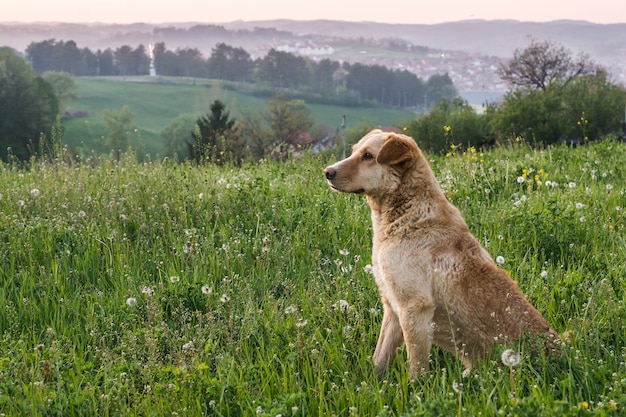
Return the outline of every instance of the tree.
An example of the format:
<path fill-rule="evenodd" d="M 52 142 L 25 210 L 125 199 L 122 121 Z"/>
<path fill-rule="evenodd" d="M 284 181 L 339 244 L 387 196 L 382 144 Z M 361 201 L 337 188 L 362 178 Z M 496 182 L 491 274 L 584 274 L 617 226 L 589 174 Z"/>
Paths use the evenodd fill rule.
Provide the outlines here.
<path fill-rule="evenodd" d="M 572 52 L 563 47 L 548 41 L 542 41 L 532 40 L 531 44 L 524 50 L 515 50 L 513 58 L 506 64 L 501 65 L 499 72 L 500 77 L 514 87 L 525 87 L 545 91 L 552 82 L 558 81 L 565 85 L 579 76 L 593 73 L 597 69 L 587 55 L 581 54 L 576 58 L 572 57 Z"/>
<path fill-rule="evenodd" d="M 114 153 L 117 160 L 120 156 L 129 146 L 129 139 L 132 131 L 136 129 L 134 122 L 135 115 L 131 110 L 128 105 L 124 105 L 120 110 L 115 110 L 107 109 L 103 110 L 103 116 L 107 129 L 107 136 L 105 139 L 105 145 L 109 147 Z"/>
<path fill-rule="evenodd" d="M 260 62 L 258 75 L 261 81 L 265 81 L 278 88 L 299 88 L 300 86 L 309 85 L 312 77 L 312 71 L 306 59 L 287 52 L 277 50 L 272 48 Z"/>
<path fill-rule="evenodd" d="M 572 79 L 565 84 L 558 82 L 551 82 L 544 91 L 528 87 L 517 89 L 508 93 L 495 112 L 492 122 L 492 128 L 503 139 L 522 139 L 533 144 L 552 144 L 564 139 L 593 140 L 619 129 L 623 110 L 626 105 L 626 90 L 622 87 L 614 85 L 603 70 L 599 70 L 594 74 L 589 74 Z"/>
<path fill-rule="evenodd" d="M 245 154 L 245 147 L 241 134 L 235 125 L 236 119 L 230 117 L 229 112 L 221 101 L 215 100 L 210 107 L 210 113 L 197 119 L 196 123 L 197 129 L 193 136 L 194 141 L 189 144 L 189 154 L 192 159 L 199 163 L 204 162 L 209 162 L 221 165 L 229 162 L 240 165 L 244 158 Z"/>
<path fill-rule="evenodd" d="M 304 148 L 310 144 L 312 140 L 309 132 L 314 123 L 309 109 L 302 100 L 287 100 L 281 95 L 276 95 L 267 101 L 267 107 L 263 113 L 246 115 L 242 123 L 242 132 L 244 137 L 249 142 L 252 155 L 255 159 L 259 160 L 269 156 L 276 159 L 283 160 L 296 150 Z"/>
<path fill-rule="evenodd" d="M 51 85 L 56 96 L 59 102 L 59 111 L 61 112 L 65 111 L 69 102 L 76 100 L 79 97 L 76 95 L 77 87 L 72 76 L 68 73 L 64 72 L 47 71 L 42 74 L 42 78 L 46 80 Z"/>
<path fill-rule="evenodd" d="M 440 152 L 447 151 L 454 147 L 464 146 L 465 148 L 476 147 L 485 142 L 490 133 L 487 116 L 476 114 L 473 108 L 460 98 L 456 98 L 451 101 L 444 99 L 431 109 L 429 113 L 417 120 L 410 122 L 407 127 L 407 133 L 414 138 L 423 149 L 432 152 Z"/>
<path fill-rule="evenodd" d="M 9 48 L 0 48 L 0 157 L 6 159 L 9 153 L 20 159 L 27 159 L 33 152 L 37 151 L 41 135 L 49 134 L 58 113 L 58 101 L 50 84 L 42 78 L 35 75 L 34 71 L 23 58 L 19 57 Z"/>
<path fill-rule="evenodd" d="M 182 114 L 175 118 L 161 133 L 165 146 L 165 156 L 172 157 L 176 157 L 180 160 L 186 160 L 189 156 L 189 144 L 188 142 L 190 135 L 193 135 L 197 120 L 197 116 L 190 114 Z"/>
<path fill-rule="evenodd" d="M 437 74 L 430 76 L 426 83 L 426 93 L 424 99 L 425 109 L 430 109 L 434 104 L 439 103 L 443 100 L 451 101 L 458 96 L 458 92 L 447 72 L 443 75 Z"/>
<path fill-rule="evenodd" d="M 211 56 L 208 60 L 209 74 L 211 78 L 221 79 L 235 81 L 245 81 L 250 80 L 254 64 L 248 53 L 242 48 L 236 48 L 223 43 L 218 43 L 212 50 Z"/>

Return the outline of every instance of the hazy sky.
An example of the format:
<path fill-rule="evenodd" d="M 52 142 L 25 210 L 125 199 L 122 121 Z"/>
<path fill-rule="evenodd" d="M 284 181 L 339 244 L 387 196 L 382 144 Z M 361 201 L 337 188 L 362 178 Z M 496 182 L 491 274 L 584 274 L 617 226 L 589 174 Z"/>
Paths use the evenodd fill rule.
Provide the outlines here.
<path fill-rule="evenodd" d="M 303 20 L 326 19 L 353 21 L 371 21 L 391 23 L 419 23 L 428 24 L 471 19 L 510 19 L 541 22 L 561 19 L 584 20 L 596 23 L 626 23 L 626 7 L 623 0 L 520 0 L 516 2 L 504 0 L 306 0 L 59 0 L 0 0 L 0 21 L 36 22 L 41 21 L 124 23 L 141 22 L 155 23 L 174 22 L 192 22 L 223 23 L 238 20 L 263 20 L 281 18 Z"/>

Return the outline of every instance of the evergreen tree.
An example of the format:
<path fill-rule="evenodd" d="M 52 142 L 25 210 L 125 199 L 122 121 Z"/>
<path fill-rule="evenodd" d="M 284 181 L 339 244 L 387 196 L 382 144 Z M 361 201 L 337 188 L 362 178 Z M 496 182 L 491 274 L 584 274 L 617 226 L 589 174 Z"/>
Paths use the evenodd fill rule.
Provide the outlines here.
<path fill-rule="evenodd" d="M 236 119 L 230 117 L 229 112 L 221 101 L 215 100 L 210 107 L 210 112 L 206 115 L 199 117 L 196 122 L 196 130 L 193 134 L 193 142 L 189 144 L 189 153 L 191 158 L 199 163 L 207 162 L 222 165 L 226 163 L 232 163 L 236 165 L 240 165 L 245 155 L 245 148 L 243 139 L 239 130 L 235 125 Z"/>

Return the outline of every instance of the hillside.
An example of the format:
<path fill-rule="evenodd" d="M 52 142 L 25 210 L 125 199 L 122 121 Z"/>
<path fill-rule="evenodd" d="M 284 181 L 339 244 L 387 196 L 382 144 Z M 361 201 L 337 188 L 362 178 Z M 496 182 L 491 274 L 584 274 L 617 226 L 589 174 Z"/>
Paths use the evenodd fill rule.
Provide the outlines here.
<path fill-rule="evenodd" d="M 138 155 L 151 154 L 152 156 L 163 155 L 164 147 L 161 131 L 181 114 L 201 115 L 207 113 L 212 102 L 218 99 L 226 104 L 233 117 L 240 118 L 248 114 L 258 113 L 265 108 L 266 103 L 264 99 L 245 93 L 224 88 L 223 83 L 215 80 L 191 80 L 179 78 L 152 77 L 78 77 L 76 81 L 79 99 L 71 104 L 70 112 L 84 116 L 66 121 L 64 139 L 73 149 L 84 155 L 100 150 L 102 139 L 106 134 L 106 127 L 102 114 L 103 109 L 118 109 L 127 104 L 135 115 L 135 122 L 138 129 L 130 137 L 130 143 L 137 151 Z M 309 104 L 309 108 L 316 125 L 324 127 L 332 132 L 341 125 L 341 116 L 345 114 L 349 128 L 365 122 L 371 125 L 399 125 L 415 116 L 412 112 L 404 110 L 372 108 L 353 108 L 316 104 Z"/>

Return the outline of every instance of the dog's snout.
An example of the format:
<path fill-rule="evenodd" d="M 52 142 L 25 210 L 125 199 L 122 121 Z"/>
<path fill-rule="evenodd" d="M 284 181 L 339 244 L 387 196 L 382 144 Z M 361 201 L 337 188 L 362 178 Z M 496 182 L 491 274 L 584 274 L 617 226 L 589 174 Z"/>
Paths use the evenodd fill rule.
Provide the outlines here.
<path fill-rule="evenodd" d="M 326 168 L 325 168 L 324 172 L 327 180 L 333 180 L 335 177 L 337 173 L 336 169 L 331 166 Z"/>

